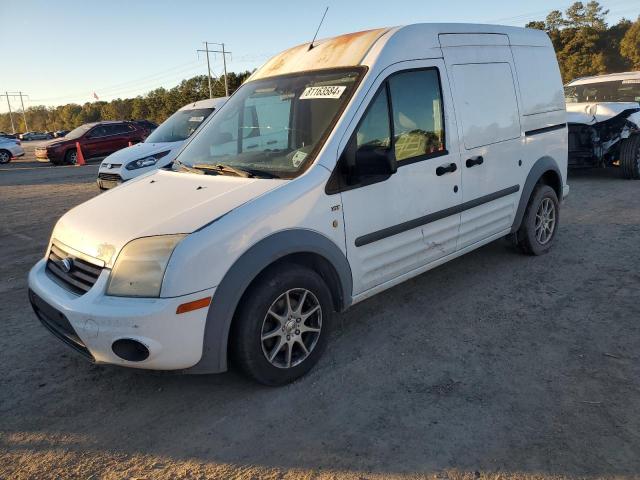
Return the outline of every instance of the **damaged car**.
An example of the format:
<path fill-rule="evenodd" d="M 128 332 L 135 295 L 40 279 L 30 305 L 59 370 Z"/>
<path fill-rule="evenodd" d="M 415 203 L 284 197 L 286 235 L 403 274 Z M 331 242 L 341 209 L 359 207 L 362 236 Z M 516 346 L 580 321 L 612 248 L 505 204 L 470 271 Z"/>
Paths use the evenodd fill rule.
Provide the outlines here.
<path fill-rule="evenodd" d="M 640 179 L 640 71 L 579 78 L 565 85 L 565 93 L 569 138 L 569 167 L 620 167 L 623 177 L 630 179 Z"/>

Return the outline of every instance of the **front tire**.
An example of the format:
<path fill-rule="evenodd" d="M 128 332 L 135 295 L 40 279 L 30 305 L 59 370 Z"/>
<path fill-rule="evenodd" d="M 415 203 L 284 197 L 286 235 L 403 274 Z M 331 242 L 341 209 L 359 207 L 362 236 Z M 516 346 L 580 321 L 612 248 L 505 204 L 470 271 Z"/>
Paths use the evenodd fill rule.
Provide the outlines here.
<path fill-rule="evenodd" d="M 5 164 L 10 162 L 12 157 L 11 153 L 9 151 L 5 150 L 0 150 L 0 164 Z"/>
<path fill-rule="evenodd" d="M 71 165 L 75 165 L 77 162 L 77 150 L 75 149 L 69 149 L 65 154 L 65 163 Z"/>
<path fill-rule="evenodd" d="M 640 179 L 640 134 L 634 134 L 623 141 L 620 152 L 620 165 L 622 168 L 623 177 L 627 179 L 633 179 L 637 180 Z"/>
<path fill-rule="evenodd" d="M 528 204 L 520 227 L 515 234 L 516 245 L 521 252 L 530 255 L 541 255 L 547 253 L 551 248 L 557 232 L 559 224 L 559 203 L 555 190 L 549 186 L 544 184 L 540 184 L 535 187 Z"/>
<path fill-rule="evenodd" d="M 315 271 L 293 264 L 287 264 L 267 270 L 247 291 L 237 312 L 231 334 L 231 345 L 237 365 L 250 377 L 260 383 L 271 386 L 287 384 L 306 374 L 317 362 L 325 349 L 332 324 L 333 311 L 330 291 L 321 277 Z"/>

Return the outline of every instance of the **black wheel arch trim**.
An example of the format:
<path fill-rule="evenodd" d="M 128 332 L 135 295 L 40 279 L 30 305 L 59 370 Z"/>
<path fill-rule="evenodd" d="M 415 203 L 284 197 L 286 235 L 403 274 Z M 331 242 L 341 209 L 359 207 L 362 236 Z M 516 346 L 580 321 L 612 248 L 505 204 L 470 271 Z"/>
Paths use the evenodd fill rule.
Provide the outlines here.
<path fill-rule="evenodd" d="M 339 280 L 340 299 L 341 311 L 350 305 L 352 297 L 352 276 L 350 267 L 346 257 L 338 245 L 327 237 L 315 231 L 304 229 L 291 229 L 275 233 L 259 241 L 242 254 L 229 269 L 216 289 L 207 314 L 203 342 L 203 349 L 201 358 L 197 364 L 183 371 L 186 373 L 215 373 L 227 371 L 227 354 L 228 336 L 235 311 L 246 290 L 256 277 L 267 267 L 289 255 L 310 253 L 321 256 L 333 266 Z"/>
<path fill-rule="evenodd" d="M 551 171 L 555 173 L 559 180 L 559 185 L 550 185 L 557 193 L 559 202 L 562 202 L 564 178 L 556 161 L 552 157 L 544 156 L 537 160 L 531 168 L 524 184 L 514 220 L 511 230 L 512 233 L 517 231 L 520 227 L 528 203 L 535 186 L 546 173 Z"/>

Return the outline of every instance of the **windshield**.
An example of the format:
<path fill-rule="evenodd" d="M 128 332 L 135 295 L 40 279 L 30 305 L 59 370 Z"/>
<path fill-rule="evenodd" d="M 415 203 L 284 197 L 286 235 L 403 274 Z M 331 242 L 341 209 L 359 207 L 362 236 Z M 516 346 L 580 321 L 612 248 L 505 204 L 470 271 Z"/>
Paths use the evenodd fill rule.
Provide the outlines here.
<path fill-rule="evenodd" d="M 202 109 L 180 110 L 173 114 L 147 137 L 144 143 L 150 143 L 173 142 L 182 141 L 188 138 L 197 128 L 214 110 L 214 108 L 200 108 Z"/>
<path fill-rule="evenodd" d="M 263 79 L 249 82 L 243 85 L 193 139 L 179 155 L 178 162 L 188 167 L 206 167 L 225 165 L 240 170 L 265 173 L 271 176 L 289 178 L 297 176 L 312 159 L 352 94 L 360 77 L 361 69 L 309 72 Z"/>
<path fill-rule="evenodd" d="M 569 86 L 565 86 L 565 97 L 567 103 L 600 102 L 640 102 L 640 80 L 630 79 L 626 80 L 610 81 Z"/>
<path fill-rule="evenodd" d="M 87 124 L 81 126 L 74 129 L 65 135 L 66 140 L 67 139 L 75 139 L 79 138 L 87 132 L 92 126 L 93 125 Z"/>

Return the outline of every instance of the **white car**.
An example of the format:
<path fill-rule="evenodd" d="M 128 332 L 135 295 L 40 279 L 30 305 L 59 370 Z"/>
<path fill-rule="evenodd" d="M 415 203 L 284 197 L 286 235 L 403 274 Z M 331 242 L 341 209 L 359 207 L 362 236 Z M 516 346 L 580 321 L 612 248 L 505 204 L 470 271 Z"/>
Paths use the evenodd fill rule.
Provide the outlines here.
<path fill-rule="evenodd" d="M 225 371 L 230 358 L 253 379 L 266 384 L 282 384 L 300 377 L 318 361 L 330 335 L 334 314 L 395 285 L 508 234 L 524 253 L 539 255 L 549 251 L 558 232 L 561 200 L 567 195 L 567 128 L 562 82 L 552 44 L 544 32 L 513 27 L 453 24 L 419 24 L 354 33 L 295 47 L 278 55 L 257 70 L 183 147 L 171 171 L 165 169 L 131 181 L 70 210 L 56 224 L 46 253 L 29 274 L 30 300 L 39 318 L 52 333 L 93 361 L 131 367 L 199 373 Z"/>
<path fill-rule="evenodd" d="M 574 80 L 565 86 L 565 91 L 569 133 L 569 167 L 601 167 L 620 166 L 624 177 L 630 179 L 640 179 L 640 71 L 586 77 Z"/>
<path fill-rule="evenodd" d="M 4 164 L 10 162 L 14 158 L 23 156 L 25 153 L 23 149 L 19 140 L 0 137 L 0 164 Z"/>
<path fill-rule="evenodd" d="M 172 163 L 184 142 L 202 123 L 209 116 L 226 102 L 226 97 L 199 101 L 184 106 L 171 116 L 149 135 L 145 141 L 117 151 L 106 157 L 101 163 L 99 169 L 97 183 L 100 189 L 108 189 L 145 173 L 168 166 Z"/>

